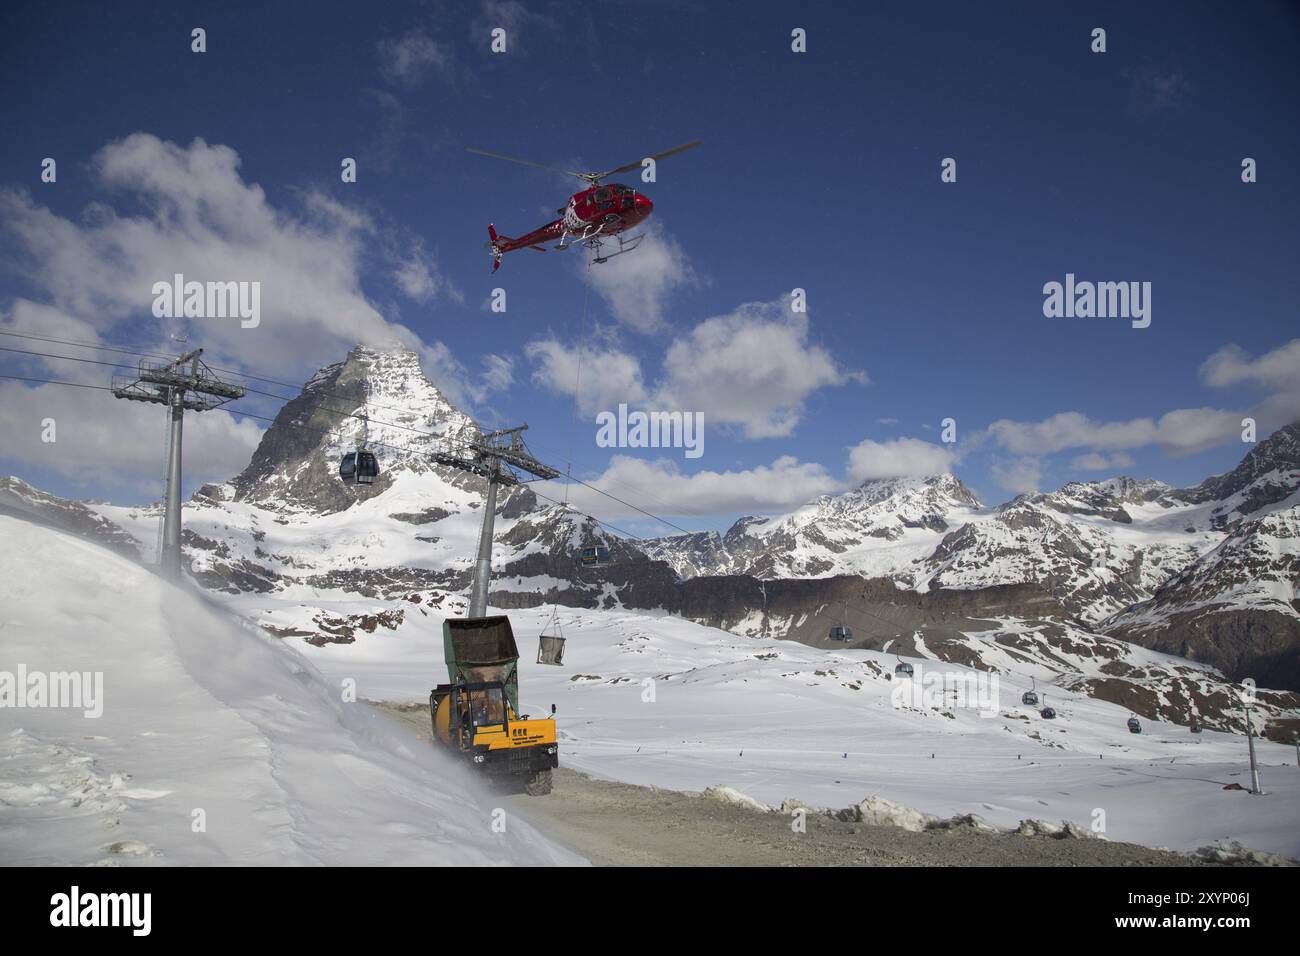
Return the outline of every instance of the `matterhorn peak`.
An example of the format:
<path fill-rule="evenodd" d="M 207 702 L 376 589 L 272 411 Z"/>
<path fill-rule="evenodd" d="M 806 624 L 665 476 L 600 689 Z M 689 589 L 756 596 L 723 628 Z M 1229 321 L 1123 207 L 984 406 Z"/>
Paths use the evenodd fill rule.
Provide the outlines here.
<path fill-rule="evenodd" d="M 284 405 L 264 434 L 247 468 L 232 481 L 237 498 L 329 511 L 347 508 L 354 499 L 336 476 L 340 457 L 362 443 L 378 457 L 382 475 L 415 463 L 426 463 L 432 451 L 458 446 L 478 435 L 478 427 L 469 416 L 457 409 L 424 373 L 417 353 L 405 347 L 381 348 L 358 343 L 343 361 L 320 368 L 308 381 L 299 395 Z M 369 489 L 378 494 L 388 486 L 385 480 Z"/>

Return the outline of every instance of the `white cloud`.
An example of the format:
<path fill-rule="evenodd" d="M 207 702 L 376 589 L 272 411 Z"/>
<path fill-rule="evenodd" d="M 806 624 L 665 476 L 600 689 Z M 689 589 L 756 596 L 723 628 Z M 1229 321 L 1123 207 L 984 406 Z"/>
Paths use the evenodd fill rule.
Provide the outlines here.
<path fill-rule="evenodd" d="M 807 395 L 822 387 L 866 380 L 864 375 L 842 371 L 825 349 L 808 342 L 808 320 L 806 314 L 792 314 L 783 299 L 773 303 L 747 303 L 728 314 L 707 319 L 670 345 L 665 355 L 662 379 L 651 388 L 646 385 L 639 360 L 613 346 L 583 350 L 580 411 L 584 414 L 647 402 L 657 409 L 703 413 L 706 426 L 738 426 L 745 438 L 783 437 L 791 434 L 801 419 Z M 531 342 L 524 352 L 535 365 L 534 381 L 561 394 L 573 395 L 578 371 L 577 350 L 550 339 Z"/>
<path fill-rule="evenodd" d="M 1173 410 L 1156 419 L 1144 417 L 1123 421 L 1097 422 L 1078 412 L 1064 412 L 1037 422 L 1021 422 L 1003 419 L 992 423 L 988 430 L 993 439 L 1005 449 L 1017 455 L 1045 455 L 1071 448 L 1114 451 L 1158 445 L 1171 454 L 1189 454 L 1232 440 L 1240 428 L 1240 413 L 1209 408 Z"/>
<path fill-rule="evenodd" d="M 1245 411 L 1207 407 L 1174 409 L 1157 418 L 1140 417 L 1122 421 L 1095 421 L 1078 412 L 1064 412 L 1033 423 L 1002 419 L 991 424 L 985 434 L 1006 450 L 1016 455 L 1041 456 L 1072 448 L 1087 449 L 1092 453 L 1074 458 L 1073 467 L 1089 470 L 1129 468 L 1133 462 L 1127 455 L 1101 454 L 1158 445 L 1170 455 L 1186 455 L 1240 440 L 1243 416 L 1255 417 L 1266 431 L 1300 418 L 1300 338 L 1255 357 L 1233 343 L 1217 350 L 1201 364 L 1198 375 L 1202 383 L 1211 387 L 1252 386 L 1270 392 L 1252 408 Z"/>
<path fill-rule="evenodd" d="M 261 188 L 242 179 L 235 150 L 196 139 L 185 148 L 142 132 L 103 147 L 91 164 L 107 194 L 122 194 L 135 208 L 127 214 L 99 202 L 74 219 L 61 217 L 19 190 L 0 189 L 0 231 L 14 244 L 13 266 L 48 297 L 48 305 L 79 325 L 77 337 L 166 343 L 168 333 L 183 333 L 206 349 L 211 364 L 276 370 L 276 378 L 304 377 L 360 342 L 375 346 L 404 346 L 436 359 L 447 351 L 439 342 L 427 345 L 409 329 L 385 319 L 361 290 L 361 273 L 375 255 L 405 294 L 424 300 L 444 294 L 457 297 L 417 238 L 409 243 L 366 213 L 318 192 L 305 192 L 296 210 L 272 206 Z M 257 328 L 242 328 L 238 319 L 154 319 L 152 286 L 179 273 L 193 281 L 259 281 L 262 319 Z M 468 380 L 437 380 L 450 393 L 472 394 Z"/>
<path fill-rule="evenodd" d="M 1300 380 L 1300 339 L 1295 339 L 1277 348 L 1252 359 L 1242 347 L 1232 344 L 1222 347 L 1206 359 L 1199 371 L 1201 380 L 1210 386 L 1223 387 L 1245 383 L 1275 389 L 1293 389 Z"/>
<path fill-rule="evenodd" d="M 1032 456 L 1025 456 L 1016 459 L 995 461 L 990 468 L 995 479 L 1001 487 L 1016 494 L 1028 494 L 1038 490 L 1042 479 L 1042 460 Z"/>
<path fill-rule="evenodd" d="M 358 344 L 415 349 L 429 375 L 450 400 L 464 408 L 508 387 L 514 370 L 508 358 L 488 355 L 480 372 L 469 371 L 441 342 L 426 343 L 408 328 L 385 319 L 362 290 L 362 272 L 395 277 L 396 288 L 422 301 L 457 295 L 417 240 L 409 241 L 370 214 L 318 192 L 304 192 L 295 208 L 272 206 L 260 186 L 243 181 L 236 151 L 198 139 L 184 147 L 138 132 L 102 148 L 91 165 L 106 196 L 122 199 L 123 213 L 101 201 L 66 219 L 19 190 L 0 188 L 0 231 L 11 268 L 40 292 L 44 302 L 14 299 L 4 323 L 10 328 L 92 343 L 119 343 L 171 354 L 183 347 L 168 336 L 186 335 L 189 347 L 202 346 L 209 364 L 297 382 Z M 8 458 L 71 475 L 84 468 L 99 468 L 105 482 L 114 480 L 104 469 L 157 474 L 157 455 L 139 456 L 139 435 L 162 427 L 132 402 L 86 402 L 84 393 L 8 382 L 0 438 Z M 152 315 L 153 285 L 180 273 L 189 281 L 247 281 L 261 283 L 261 323 L 255 328 L 242 328 L 238 319 L 157 319 Z M 250 421 L 237 425 L 225 411 L 187 416 L 186 475 L 221 480 L 245 466 L 258 433 Z M 9 352 L 5 368 L 13 373 L 106 386 L 117 369 L 50 359 L 19 361 Z M 57 412 L 61 439 L 54 448 L 32 443 L 33 419 L 44 408 Z M 33 349 L 133 364 L 134 357 L 40 344 Z"/>
<path fill-rule="evenodd" d="M 1091 452 L 1075 457 L 1071 463 L 1071 467 L 1079 470 L 1092 471 L 1118 471 L 1132 467 L 1134 463 L 1133 458 L 1124 452 L 1117 452 L 1108 456 L 1098 452 Z"/>
<path fill-rule="evenodd" d="M 503 391 L 513 384 L 514 378 L 513 374 L 514 366 L 513 360 L 508 357 L 492 354 L 482 357 L 485 370 L 482 376 L 483 386 L 487 392 L 498 392 Z"/>
<path fill-rule="evenodd" d="M 396 39 L 388 38 L 380 40 L 378 46 L 383 74 L 390 81 L 409 88 L 419 87 L 436 70 L 446 74 L 451 68 L 451 55 L 449 49 L 435 41 L 428 33 L 414 28 Z"/>
<path fill-rule="evenodd" d="M 639 363 L 633 356 L 613 348 L 584 348 L 579 362 L 579 349 L 566 347 L 553 338 L 527 343 L 524 354 L 537 366 L 532 377 L 534 382 L 559 394 L 573 396 L 576 389 L 580 391 L 579 411 L 586 416 L 605 410 L 615 410 L 620 403 L 634 405 L 644 401 L 647 395 Z"/>
<path fill-rule="evenodd" d="M 1064 412 L 1037 422 L 1021 422 L 1003 419 L 990 424 L 989 430 L 997 442 L 1014 454 L 1049 454 L 1073 447 L 1106 448 L 1134 448 L 1153 443 L 1156 436 L 1155 423 L 1149 418 L 1134 419 L 1127 422 L 1095 422 L 1079 412 Z"/>
<path fill-rule="evenodd" d="M 791 312 L 787 300 L 779 299 L 771 303 L 744 303 L 731 313 L 705 320 L 669 347 L 664 364 L 665 376 L 654 396 L 660 407 L 703 412 L 707 424 L 738 425 L 747 439 L 790 436 L 801 419 L 807 397 L 822 387 L 866 380 L 864 375 L 842 371 L 827 350 L 809 342 L 808 314 Z"/>
<path fill-rule="evenodd" d="M 856 483 L 871 479 L 926 476 L 950 471 L 957 457 L 950 448 L 915 438 L 899 438 L 883 442 L 864 440 L 849 451 L 849 477 Z"/>
<path fill-rule="evenodd" d="M 739 471 L 720 472 L 703 470 L 684 475 L 672 459 L 650 460 L 619 455 L 613 457 L 604 473 L 588 483 L 619 497 L 632 501 L 663 517 L 700 517 L 746 513 L 771 513 L 794 509 L 819 495 L 838 491 L 841 484 L 816 463 L 804 463 L 785 455 L 766 465 Z M 608 520 L 645 516 L 575 483 L 569 486 L 568 500 L 575 508 Z M 554 482 L 544 493 L 558 500 L 563 495 L 563 482 Z"/>
<path fill-rule="evenodd" d="M 102 493 L 103 485 L 135 482 L 137 487 L 160 493 L 165 448 L 166 410 L 160 406 L 116 399 L 109 392 L 77 389 L 54 385 L 29 386 L 20 382 L 0 380 L 0 439 L 6 461 L 46 469 Z M 261 437 L 261 430 L 253 420 L 238 421 L 224 410 L 185 414 L 184 466 L 186 482 L 223 482 L 246 466 Z M 44 420 L 54 420 L 56 441 L 42 442 Z"/>
<path fill-rule="evenodd" d="M 699 281 L 682 248 L 656 223 L 646 228 L 646 237 L 636 250 L 609 260 L 603 264 L 591 264 L 588 278 L 593 290 L 604 299 L 614 317 L 620 322 L 641 332 L 652 332 L 662 327 L 664 310 L 671 294 L 679 288 L 696 285 Z M 613 240 L 607 240 L 605 252 L 612 252 Z M 586 251 L 581 249 L 583 256 L 581 268 L 586 269 Z"/>
<path fill-rule="evenodd" d="M 391 237 L 393 264 L 392 277 L 399 289 L 409 298 L 420 303 L 427 303 L 442 293 L 459 302 L 464 300 L 462 294 L 444 278 L 436 260 L 426 249 L 422 238 L 408 237 Z M 404 247 L 404 251 L 398 251 L 398 247 Z"/>

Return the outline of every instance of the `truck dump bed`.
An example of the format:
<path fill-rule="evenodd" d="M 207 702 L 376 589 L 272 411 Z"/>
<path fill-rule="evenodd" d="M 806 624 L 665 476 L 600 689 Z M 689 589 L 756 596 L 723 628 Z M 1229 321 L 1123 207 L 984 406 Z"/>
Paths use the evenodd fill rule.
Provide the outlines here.
<path fill-rule="evenodd" d="M 505 686 L 508 699 L 515 714 L 519 714 L 517 664 L 519 655 L 508 616 L 497 616 L 475 619 L 445 619 L 443 629 L 445 658 L 451 683 L 502 682 Z"/>

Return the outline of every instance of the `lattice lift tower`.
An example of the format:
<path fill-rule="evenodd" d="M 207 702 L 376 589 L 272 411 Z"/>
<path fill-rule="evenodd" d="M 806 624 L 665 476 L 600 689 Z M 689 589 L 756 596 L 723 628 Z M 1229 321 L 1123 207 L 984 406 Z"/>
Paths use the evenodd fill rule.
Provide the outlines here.
<path fill-rule="evenodd" d="M 182 423 L 184 410 L 208 411 L 247 394 L 243 387 L 221 381 L 201 359 L 202 348 L 185 353 L 172 362 L 162 363 L 140 362 L 136 376 L 114 375 L 113 393 L 116 398 L 168 405 L 170 423 L 167 451 L 167 474 L 163 536 L 159 565 L 163 574 L 175 580 L 180 580 L 182 568 L 181 535 Z"/>
<path fill-rule="evenodd" d="M 525 424 L 515 428 L 498 430 L 483 434 L 469 443 L 465 454 L 435 453 L 431 456 L 434 462 L 482 476 L 488 480 L 488 489 L 471 591 L 468 619 L 485 618 L 490 580 L 494 519 L 498 485 L 514 486 L 521 482 L 512 469 L 517 469 L 541 479 L 557 479 L 561 473 L 534 458 L 523 445 L 521 433 L 529 427 Z"/>

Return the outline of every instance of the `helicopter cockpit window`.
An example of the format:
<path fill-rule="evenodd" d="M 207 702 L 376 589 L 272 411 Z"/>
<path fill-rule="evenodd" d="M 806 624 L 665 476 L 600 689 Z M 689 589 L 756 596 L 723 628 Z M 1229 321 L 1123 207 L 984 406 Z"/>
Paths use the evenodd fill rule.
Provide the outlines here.
<path fill-rule="evenodd" d="M 607 187 L 603 187 L 597 190 L 594 196 L 595 201 L 599 203 L 609 201 L 611 197 L 611 190 Z"/>

